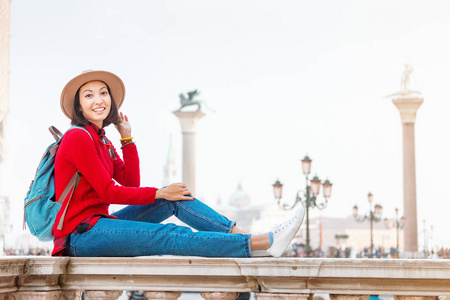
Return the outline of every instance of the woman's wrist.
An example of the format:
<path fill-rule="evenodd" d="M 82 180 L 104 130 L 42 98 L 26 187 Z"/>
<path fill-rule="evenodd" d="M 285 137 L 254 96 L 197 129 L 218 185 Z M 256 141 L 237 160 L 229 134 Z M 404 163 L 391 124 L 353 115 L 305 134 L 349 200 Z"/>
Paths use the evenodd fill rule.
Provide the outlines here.
<path fill-rule="evenodd" d="M 128 137 L 130 138 L 124 138 L 120 139 L 121 145 L 122 145 L 121 148 L 123 148 L 128 145 L 133 144 L 134 144 L 133 137 Z"/>
<path fill-rule="evenodd" d="M 155 199 L 164 198 L 163 192 L 162 189 L 157 189 L 155 195 Z"/>
<path fill-rule="evenodd" d="M 127 133 L 123 133 L 119 134 L 121 135 L 121 139 L 126 139 L 132 137 L 131 132 L 125 132 Z"/>

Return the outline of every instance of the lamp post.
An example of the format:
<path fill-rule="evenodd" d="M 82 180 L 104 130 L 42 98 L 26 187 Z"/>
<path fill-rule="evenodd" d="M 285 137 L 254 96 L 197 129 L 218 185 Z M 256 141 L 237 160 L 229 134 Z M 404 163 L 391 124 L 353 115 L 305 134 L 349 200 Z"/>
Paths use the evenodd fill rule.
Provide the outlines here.
<path fill-rule="evenodd" d="M 385 218 L 384 221 L 387 228 L 395 228 L 396 230 L 396 251 L 397 259 L 399 256 L 399 230 L 403 228 L 406 220 L 406 219 L 403 215 L 400 219 L 399 216 L 399 212 L 398 208 L 395 208 L 395 217 L 392 219 Z"/>
<path fill-rule="evenodd" d="M 362 215 L 358 215 L 358 207 L 356 204 L 353 208 L 353 215 L 356 221 L 359 222 L 363 222 L 367 220 L 370 222 L 370 253 L 370 257 L 373 258 L 373 246 L 374 248 L 373 239 L 373 222 L 377 222 L 381 221 L 381 217 L 383 208 L 380 204 L 375 204 L 374 209 L 372 209 L 373 195 L 374 194 L 370 193 L 368 195 L 368 200 L 370 208 L 369 214 Z"/>
<path fill-rule="evenodd" d="M 307 155 L 301 160 L 302 164 L 302 171 L 306 178 L 306 186 L 305 191 L 298 190 L 295 201 L 291 206 L 285 203 L 282 205 L 280 201 L 282 197 L 282 192 L 283 184 L 277 179 L 273 185 L 274 197 L 277 201 L 279 207 L 285 210 L 291 210 L 300 202 L 306 209 L 306 240 L 305 251 L 308 257 L 309 257 L 312 252 L 310 244 L 309 221 L 309 209 L 316 208 L 320 210 L 324 209 L 326 207 L 328 199 L 331 195 L 331 190 L 332 184 L 328 179 L 322 183 L 323 189 L 323 195 L 325 200 L 321 202 L 317 202 L 317 197 L 320 192 L 321 181 L 316 174 L 312 180 L 307 180 L 311 170 L 311 163 L 312 161 Z"/>

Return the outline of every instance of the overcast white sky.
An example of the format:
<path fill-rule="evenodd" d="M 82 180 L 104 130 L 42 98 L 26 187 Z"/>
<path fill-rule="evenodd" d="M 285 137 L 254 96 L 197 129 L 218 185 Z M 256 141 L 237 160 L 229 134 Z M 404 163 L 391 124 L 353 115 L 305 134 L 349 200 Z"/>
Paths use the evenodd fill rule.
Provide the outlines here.
<path fill-rule="evenodd" d="M 203 100 L 217 112 L 205 110 L 207 114 L 199 123 L 197 137 L 197 195 L 212 205 L 220 197 L 226 202 L 240 181 L 255 205 L 273 201 L 272 185 L 277 177 L 285 184 L 285 199 L 294 199 L 296 191 L 305 185 L 300 160 L 307 152 L 313 160 L 313 172 L 333 182 L 333 192 L 327 209 L 321 211 L 324 216 L 348 216 L 355 203 L 364 211 L 368 209 L 367 192 L 372 191 L 375 201 L 383 205 L 385 217 L 393 216 L 395 206 L 403 212 L 402 137 L 400 116 L 392 101 L 383 97 L 399 90 L 404 64 L 409 62 L 414 67 L 413 84 L 423 94 L 425 102 L 418 112 L 416 127 L 416 158 L 419 225 L 425 219 L 435 227 L 434 244 L 450 246 L 449 227 L 450 196 L 448 190 L 450 158 L 449 120 L 450 104 L 450 44 L 448 40 L 450 22 L 448 1 L 361 1 L 357 0 L 285 1 L 260 0 L 256 1 L 121 1 L 13 0 L 11 6 L 11 81 L 7 160 L 3 165 L 5 190 L 12 199 L 15 213 L 14 226 L 20 228 L 23 199 L 43 151 L 52 139 L 46 128 L 51 124 L 65 130 L 70 124 L 59 108 L 60 93 L 67 81 L 87 68 L 113 71 L 124 80 L 127 90 L 123 111 L 129 115 L 140 153 L 143 185 L 161 186 L 170 135 L 174 137 L 178 160 L 181 165 L 181 135 L 178 120 L 171 112 L 178 108 L 178 93 L 199 88 Z M 118 144 L 115 128 L 110 127 L 106 132 Z"/>

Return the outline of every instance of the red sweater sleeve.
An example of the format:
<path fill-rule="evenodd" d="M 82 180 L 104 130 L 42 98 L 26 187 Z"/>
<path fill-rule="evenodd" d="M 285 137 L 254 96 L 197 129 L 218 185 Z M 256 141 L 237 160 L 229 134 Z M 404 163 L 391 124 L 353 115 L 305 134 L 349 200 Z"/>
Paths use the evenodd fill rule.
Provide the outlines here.
<path fill-rule="evenodd" d="M 108 173 L 101 161 L 91 137 L 85 132 L 81 130 L 72 130 L 67 132 L 62 143 L 66 142 L 67 160 L 71 162 L 103 200 L 107 204 L 143 205 L 153 203 L 155 199 L 156 188 L 144 187 L 128 187 L 117 185 Z M 122 177 L 127 174 L 122 172 Z"/>
<path fill-rule="evenodd" d="M 122 161 L 114 148 L 117 158 L 114 162 L 114 173 L 113 178 L 120 184 L 124 186 L 133 187 L 140 187 L 140 177 L 139 158 L 135 144 L 130 144 L 123 148 L 122 147 L 123 159 Z"/>

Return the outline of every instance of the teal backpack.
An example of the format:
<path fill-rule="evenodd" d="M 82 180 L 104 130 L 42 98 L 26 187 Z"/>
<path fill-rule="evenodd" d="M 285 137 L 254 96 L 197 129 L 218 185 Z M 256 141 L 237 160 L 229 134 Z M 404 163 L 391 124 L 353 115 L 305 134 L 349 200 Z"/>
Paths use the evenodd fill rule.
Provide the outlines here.
<path fill-rule="evenodd" d="M 66 212 L 73 194 L 82 175 L 77 171 L 70 180 L 60 198 L 56 200 L 55 191 L 55 186 L 54 165 L 56 154 L 63 137 L 63 134 L 52 125 L 49 129 L 56 141 L 47 148 L 38 166 L 34 180 L 32 181 L 28 192 L 24 201 L 24 230 L 27 223 L 31 233 L 41 241 L 52 241 L 54 237 L 52 232 L 56 217 L 61 207 L 64 200 L 70 191 L 72 191 L 64 212 L 57 227 L 61 231 Z M 84 127 L 73 126 L 68 130 L 79 129 L 86 131 L 92 139 L 91 135 Z"/>

